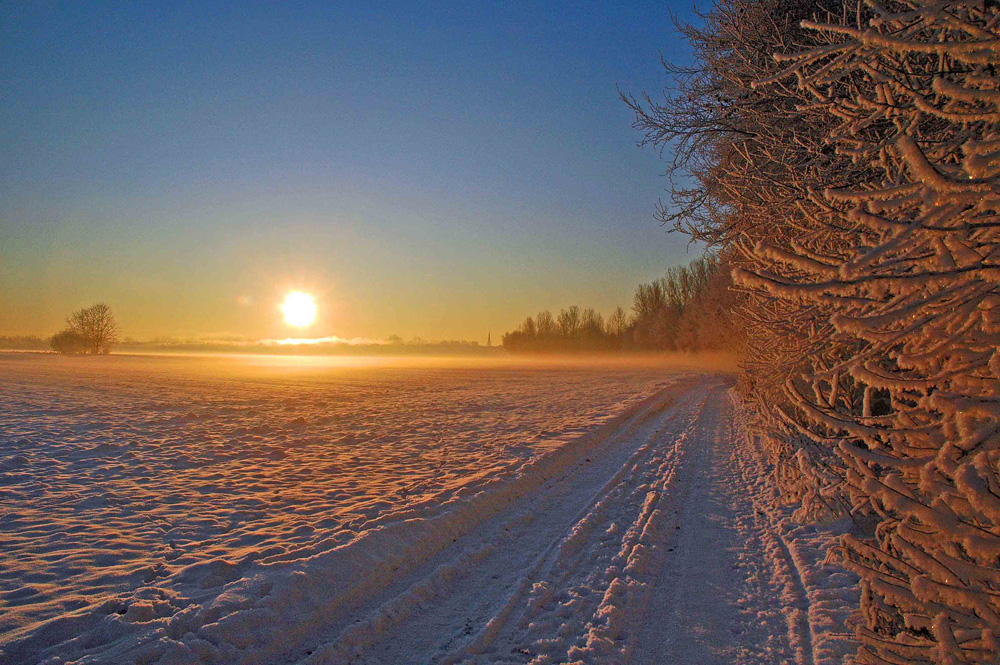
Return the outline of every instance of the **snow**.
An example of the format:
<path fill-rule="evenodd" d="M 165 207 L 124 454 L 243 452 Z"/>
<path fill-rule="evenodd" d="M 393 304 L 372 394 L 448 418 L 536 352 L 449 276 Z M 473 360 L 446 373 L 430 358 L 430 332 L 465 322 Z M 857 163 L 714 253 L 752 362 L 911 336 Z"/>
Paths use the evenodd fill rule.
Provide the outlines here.
<path fill-rule="evenodd" d="M 837 632 L 857 598 L 855 579 L 822 559 L 846 525 L 798 526 L 772 502 L 763 457 L 738 424 L 724 375 L 659 364 L 463 361 L 152 357 L 70 358 L 0 354 L 0 540 L 0 662 L 280 663 L 553 662 L 838 662 L 851 644 Z"/>

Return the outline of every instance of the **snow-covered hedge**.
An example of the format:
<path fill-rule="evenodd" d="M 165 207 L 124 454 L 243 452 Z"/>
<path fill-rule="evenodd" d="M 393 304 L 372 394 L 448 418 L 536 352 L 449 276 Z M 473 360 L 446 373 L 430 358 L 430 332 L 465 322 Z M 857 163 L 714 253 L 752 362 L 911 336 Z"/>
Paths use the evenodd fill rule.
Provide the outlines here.
<path fill-rule="evenodd" d="M 681 79 L 681 95 L 639 111 L 639 124 L 651 139 L 710 149 L 687 163 L 704 198 L 675 221 L 732 254 L 736 281 L 746 291 L 745 330 L 749 339 L 742 393 L 756 412 L 755 426 L 769 446 L 785 498 L 800 504 L 800 516 L 847 512 L 876 524 L 870 537 L 845 536 L 838 554 L 844 565 L 862 577 L 862 605 L 855 620 L 860 663 L 1000 663 L 1000 110 L 1000 8 L 992 2 L 766 2 L 719 2 L 703 30 L 688 30 L 702 58 L 700 70 Z M 686 102 L 698 114 L 697 133 L 677 119 Z M 777 17 L 779 10 L 796 19 L 795 25 Z M 674 131 L 656 134 L 656 121 Z"/>

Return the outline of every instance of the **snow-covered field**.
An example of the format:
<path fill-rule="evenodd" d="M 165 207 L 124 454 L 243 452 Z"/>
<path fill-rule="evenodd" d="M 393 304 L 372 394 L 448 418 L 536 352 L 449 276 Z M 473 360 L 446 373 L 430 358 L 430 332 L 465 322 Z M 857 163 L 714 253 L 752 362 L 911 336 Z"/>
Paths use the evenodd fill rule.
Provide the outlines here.
<path fill-rule="evenodd" d="M 145 357 L 69 358 L 24 354 L 0 356 L 0 662 L 276 663 L 573 662 L 836 662 L 850 643 L 839 634 L 854 592 L 853 579 L 820 562 L 842 524 L 820 529 L 795 526 L 769 505 L 760 454 L 738 434 L 722 375 L 653 365 L 539 363 L 505 360 L 391 360 L 241 357 Z"/>

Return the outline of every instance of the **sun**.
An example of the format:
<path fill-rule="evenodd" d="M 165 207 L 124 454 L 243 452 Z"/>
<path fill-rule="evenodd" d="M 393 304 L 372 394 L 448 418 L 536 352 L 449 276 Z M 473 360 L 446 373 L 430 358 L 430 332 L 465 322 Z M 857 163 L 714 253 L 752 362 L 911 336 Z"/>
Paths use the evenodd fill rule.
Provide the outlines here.
<path fill-rule="evenodd" d="M 294 291 L 287 294 L 285 300 L 280 306 L 286 322 L 290 325 L 301 328 L 307 327 L 314 322 L 317 312 L 317 307 L 312 296 L 302 292 Z"/>

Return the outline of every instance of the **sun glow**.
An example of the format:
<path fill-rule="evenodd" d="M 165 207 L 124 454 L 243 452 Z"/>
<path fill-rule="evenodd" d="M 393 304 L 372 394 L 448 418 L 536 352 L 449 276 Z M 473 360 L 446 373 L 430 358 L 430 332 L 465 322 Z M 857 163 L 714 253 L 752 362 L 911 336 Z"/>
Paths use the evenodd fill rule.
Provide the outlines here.
<path fill-rule="evenodd" d="M 301 328 L 306 327 L 313 323 L 316 317 L 317 307 L 312 296 L 303 292 L 293 291 L 288 294 L 280 307 L 284 315 L 285 321 L 290 325 Z"/>

